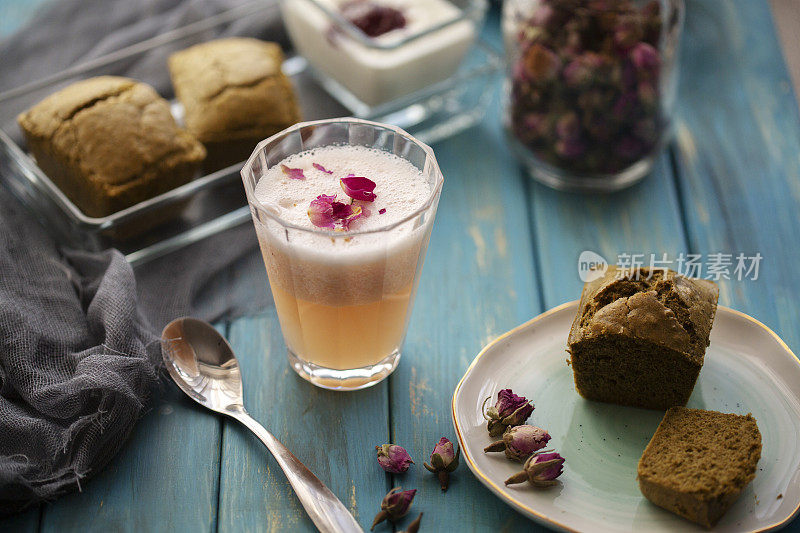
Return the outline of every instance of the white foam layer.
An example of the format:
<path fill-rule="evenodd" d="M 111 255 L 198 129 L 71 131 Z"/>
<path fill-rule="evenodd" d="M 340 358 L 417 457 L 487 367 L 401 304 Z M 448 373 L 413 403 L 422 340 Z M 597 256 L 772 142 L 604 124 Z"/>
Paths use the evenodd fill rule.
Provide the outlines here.
<path fill-rule="evenodd" d="M 255 191 L 256 198 L 265 205 L 272 207 L 282 220 L 301 227 L 314 228 L 308 216 L 308 209 L 312 200 L 321 195 L 337 195 L 337 200 L 348 204 L 350 200 L 341 187 L 338 180 L 351 174 L 366 177 L 376 183 L 374 202 L 353 201 L 371 213 L 367 218 L 363 216 L 353 221 L 350 227 L 351 231 L 375 230 L 385 227 L 406 217 L 421 207 L 431 195 L 431 186 L 421 172 L 409 162 L 388 152 L 361 146 L 327 146 L 292 155 L 281 163 L 288 167 L 302 169 L 306 180 L 292 179 L 282 170 L 281 164 L 272 167 L 258 181 Z M 322 166 L 333 174 L 327 173 L 314 167 L 314 163 Z"/>

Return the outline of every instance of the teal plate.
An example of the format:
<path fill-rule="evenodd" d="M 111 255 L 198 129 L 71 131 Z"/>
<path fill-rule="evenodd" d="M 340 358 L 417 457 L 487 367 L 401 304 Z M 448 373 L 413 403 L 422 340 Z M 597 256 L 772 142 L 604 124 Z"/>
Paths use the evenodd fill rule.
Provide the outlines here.
<path fill-rule="evenodd" d="M 705 529 L 651 504 L 640 494 L 636 478 L 637 462 L 664 414 L 658 411 L 624 407 L 584 400 L 575 391 L 564 345 L 578 304 L 570 302 L 548 311 L 498 338 L 479 353 L 454 391 L 452 407 L 454 424 L 466 464 L 483 484 L 517 510 L 548 527 L 573 531 L 701 531 Z M 766 531 L 779 528 L 789 522 L 800 510 L 800 361 L 777 335 L 753 318 L 722 306 L 717 311 L 705 364 L 687 406 L 742 414 L 753 413 L 762 434 L 763 449 L 756 477 L 718 524 L 714 531 Z M 481 411 L 483 401 L 505 387 L 534 400 L 536 408 L 529 422 L 547 429 L 553 438 L 548 445 L 567 458 L 559 484 L 549 489 L 535 489 L 526 484 L 507 487 L 502 482 L 521 468 L 519 464 L 508 461 L 502 453 L 484 454 L 483 449 L 490 441 Z"/>

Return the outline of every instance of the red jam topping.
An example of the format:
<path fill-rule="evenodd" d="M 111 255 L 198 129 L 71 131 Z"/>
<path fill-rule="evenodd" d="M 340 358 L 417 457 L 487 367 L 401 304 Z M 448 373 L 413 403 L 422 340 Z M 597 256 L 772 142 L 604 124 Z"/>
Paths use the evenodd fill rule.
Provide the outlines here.
<path fill-rule="evenodd" d="M 402 11 L 367 0 L 356 0 L 345 3 L 341 7 L 341 12 L 344 17 L 369 37 L 374 38 L 406 26 L 406 19 Z"/>

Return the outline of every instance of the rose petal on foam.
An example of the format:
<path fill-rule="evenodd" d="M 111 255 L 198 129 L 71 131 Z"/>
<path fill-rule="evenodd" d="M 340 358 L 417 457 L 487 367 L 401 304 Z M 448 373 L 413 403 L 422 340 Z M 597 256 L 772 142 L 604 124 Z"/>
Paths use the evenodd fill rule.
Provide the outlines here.
<path fill-rule="evenodd" d="M 384 214 L 386 213 L 386 209 L 384 208 L 383 208 L 378 211 L 379 214 Z"/>
<path fill-rule="evenodd" d="M 361 206 L 353 204 L 347 204 L 336 201 L 336 195 L 320 195 L 310 203 L 308 211 L 309 218 L 314 225 L 321 228 L 349 230 L 350 224 L 357 219 L 363 216 L 366 216 Z"/>
<path fill-rule="evenodd" d="M 335 226 L 335 220 L 333 214 L 334 212 L 333 203 L 344 205 L 339 202 L 335 202 L 336 196 L 320 195 L 316 199 L 311 201 L 308 211 L 309 218 L 315 226 L 324 228 L 333 229 Z"/>
<path fill-rule="evenodd" d="M 349 214 L 341 219 L 341 225 L 344 230 L 350 230 L 350 224 L 357 219 L 365 215 L 361 207 L 357 205 L 342 204 L 349 208 Z"/>
<path fill-rule="evenodd" d="M 344 178 L 340 178 L 340 184 L 345 193 L 352 198 L 356 200 L 371 202 L 375 200 L 376 194 L 373 192 L 377 184 L 365 177 L 355 176 L 351 174 Z"/>
<path fill-rule="evenodd" d="M 335 201 L 331 203 L 332 209 L 332 216 L 335 221 L 343 220 L 352 215 L 354 206 L 350 204 L 346 204 L 338 201 Z"/>
<path fill-rule="evenodd" d="M 286 164 L 281 164 L 281 168 L 284 174 L 285 174 L 291 179 L 303 180 L 306 179 L 302 168 L 291 168 L 285 165 Z"/>
<path fill-rule="evenodd" d="M 312 163 L 312 166 L 318 170 L 328 174 L 332 174 L 333 172 L 326 169 L 323 165 L 316 163 Z"/>

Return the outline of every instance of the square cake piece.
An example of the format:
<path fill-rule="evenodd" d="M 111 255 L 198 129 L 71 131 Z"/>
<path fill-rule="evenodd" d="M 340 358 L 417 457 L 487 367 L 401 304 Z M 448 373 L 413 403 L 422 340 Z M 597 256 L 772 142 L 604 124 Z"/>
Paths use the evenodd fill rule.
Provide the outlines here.
<path fill-rule="evenodd" d="M 168 60 L 170 74 L 177 98 L 183 104 L 185 111 L 184 119 L 187 129 L 203 143 L 208 151 L 207 165 L 212 171 L 247 159 L 258 142 L 300 121 L 300 115 L 291 81 L 282 71 L 283 54 L 278 44 L 251 38 L 227 38 L 205 42 L 175 53 Z"/>
<path fill-rule="evenodd" d="M 717 305 L 718 291 L 716 284 L 710 281 L 684 277 L 670 270 L 650 270 L 646 268 L 623 271 L 611 265 L 603 276 L 585 284 L 577 313 L 571 328 L 568 345 L 576 390 L 587 399 L 644 408 L 663 409 L 686 404 L 701 369 Z"/>
<path fill-rule="evenodd" d="M 745 416 L 683 407 L 675 407 L 668 410 L 638 463 L 638 479 L 641 492 L 652 503 L 706 527 L 712 528 L 739 496 L 743 489 L 754 479 L 762 448 L 761 437 L 756 421 L 750 414 Z"/>
<path fill-rule="evenodd" d="M 29 149 L 46 175 L 89 217 L 100 217 L 108 215 L 170 190 L 193 179 L 201 165 L 206 153 L 204 147 L 188 133 L 180 129 L 171 114 L 168 102 L 159 96 L 152 87 L 128 78 L 111 76 L 101 76 L 77 82 L 49 96 L 18 117 L 18 122 L 26 138 Z"/>

